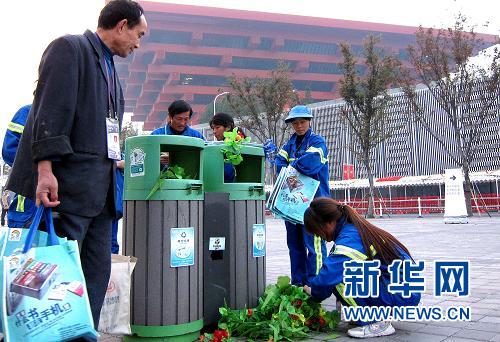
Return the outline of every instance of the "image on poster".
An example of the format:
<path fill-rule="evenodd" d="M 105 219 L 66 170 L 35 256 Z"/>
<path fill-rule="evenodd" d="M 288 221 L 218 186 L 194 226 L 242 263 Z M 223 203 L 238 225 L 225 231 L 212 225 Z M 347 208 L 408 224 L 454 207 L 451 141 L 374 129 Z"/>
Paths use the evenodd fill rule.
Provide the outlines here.
<path fill-rule="evenodd" d="M 171 228 L 171 242 L 170 240 L 171 252 L 170 261 L 171 267 L 177 267 L 190 266 L 194 265 L 194 227 L 189 227 L 187 228 Z"/>
<path fill-rule="evenodd" d="M 145 162 L 146 154 L 143 150 L 139 148 L 136 148 L 131 151 L 129 158 L 130 158 L 130 177 L 135 177 L 144 176 L 145 174 Z"/>
<path fill-rule="evenodd" d="M 253 257 L 262 257 L 266 255 L 266 237 L 265 224 L 254 224 L 253 227 Z"/>

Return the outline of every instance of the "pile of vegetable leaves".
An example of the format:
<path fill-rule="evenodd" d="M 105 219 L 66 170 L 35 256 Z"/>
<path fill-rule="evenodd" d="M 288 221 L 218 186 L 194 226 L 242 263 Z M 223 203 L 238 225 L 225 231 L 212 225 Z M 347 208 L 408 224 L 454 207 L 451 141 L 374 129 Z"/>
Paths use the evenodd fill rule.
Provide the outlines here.
<path fill-rule="evenodd" d="M 149 200 L 161 187 L 165 179 L 192 179 L 191 175 L 186 175 L 184 168 L 181 167 L 177 165 L 172 165 L 174 166 L 167 166 L 166 169 L 161 172 L 159 176 L 157 181 L 146 198 L 146 200 Z"/>
<path fill-rule="evenodd" d="M 277 284 L 267 286 L 264 294 L 260 297 L 258 307 L 251 309 L 232 310 L 226 305 L 220 308 L 221 318 L 218 324 L 219 329 L 212 334 L 206 334 L 200 337 L 200 340 L 211 341 L 230 341 L 232 336 L 245 337 L 250 340 L 262 340 L 273 341 L 286 340 L 290 341 L 309 337 L 311 331 L 331 332 L 335 329 L 340 321 L 340 314 L 336 311 L 328 312 L 324 310 L 320 304 L 314 301 L 304 292 L 302 287 L 290 285 L 290 277 L 282 276 L 278 278 Z M 331 340 L 339 335 L 335 333 L 330 336 Z"/>

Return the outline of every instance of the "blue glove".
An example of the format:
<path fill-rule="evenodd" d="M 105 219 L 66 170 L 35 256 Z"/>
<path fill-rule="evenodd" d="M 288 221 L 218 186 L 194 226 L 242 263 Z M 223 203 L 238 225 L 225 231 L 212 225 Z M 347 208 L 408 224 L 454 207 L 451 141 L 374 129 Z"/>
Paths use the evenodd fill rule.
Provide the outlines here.
<path fill-rule="evenodd" d="M 271 163 L 274 163 L 274 160 L 278 150 L 277 146 L 275 145 L 271 139 L 267 139 L 264 143 L 263 146 L 266 159 Z"/>

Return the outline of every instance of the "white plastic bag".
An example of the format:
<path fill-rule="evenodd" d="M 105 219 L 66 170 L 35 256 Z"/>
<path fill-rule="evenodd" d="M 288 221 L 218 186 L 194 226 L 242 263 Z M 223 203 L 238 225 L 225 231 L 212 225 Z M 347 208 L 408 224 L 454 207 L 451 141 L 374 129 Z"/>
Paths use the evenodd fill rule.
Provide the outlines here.
<path fill-rule="evenodd" d="M 112 265 L 110 279 L 101 312 L 98 331 L 110 334 L 122 334 L 131 335 L 130 320 L 130 296 L 131 276 L 138 259 L 134 257 L 112 254 Z"/>

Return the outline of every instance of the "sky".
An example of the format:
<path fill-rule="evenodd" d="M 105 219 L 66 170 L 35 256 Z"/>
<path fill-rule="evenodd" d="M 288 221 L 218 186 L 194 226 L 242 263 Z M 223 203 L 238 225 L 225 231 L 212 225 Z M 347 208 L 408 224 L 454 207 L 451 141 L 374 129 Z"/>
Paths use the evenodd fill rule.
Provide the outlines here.
<path fill-rule="evenodd" d="M 41 56 L 46 46 L 54 39 L 65 34 L 81 34 L 87 29 L 95 30 L 99 13 L 104 4 L 104 0 L 28 0 L 24 1 L 8 0 L 2 6 L 4 17 L 4 31 L 0 56 L 0 137 L 4 136 L 5 129 L 15 112 L 22 106 L 31 102 Z M 385 0 L 352 0 L 348 1 L 328 0 L 294 0 L 280 1 L 258 0 L 176 0 L 167 2 L 278 13 L 326 17 L 330 18 L 396 24 L 414 26 L 422 25 L 428 27 L 448 27 L 452 25 L 454 16 L 460 11 L 469 17 L 472 23 L 478 24 L 476 31 L 499 35 L 500 31 L 500 21 L 497 16 L 500 11 L 500 0 L 421 0 L 417 1 Z M 480 26 L 486 22 L 490 22 L 489 27 Z"/>

